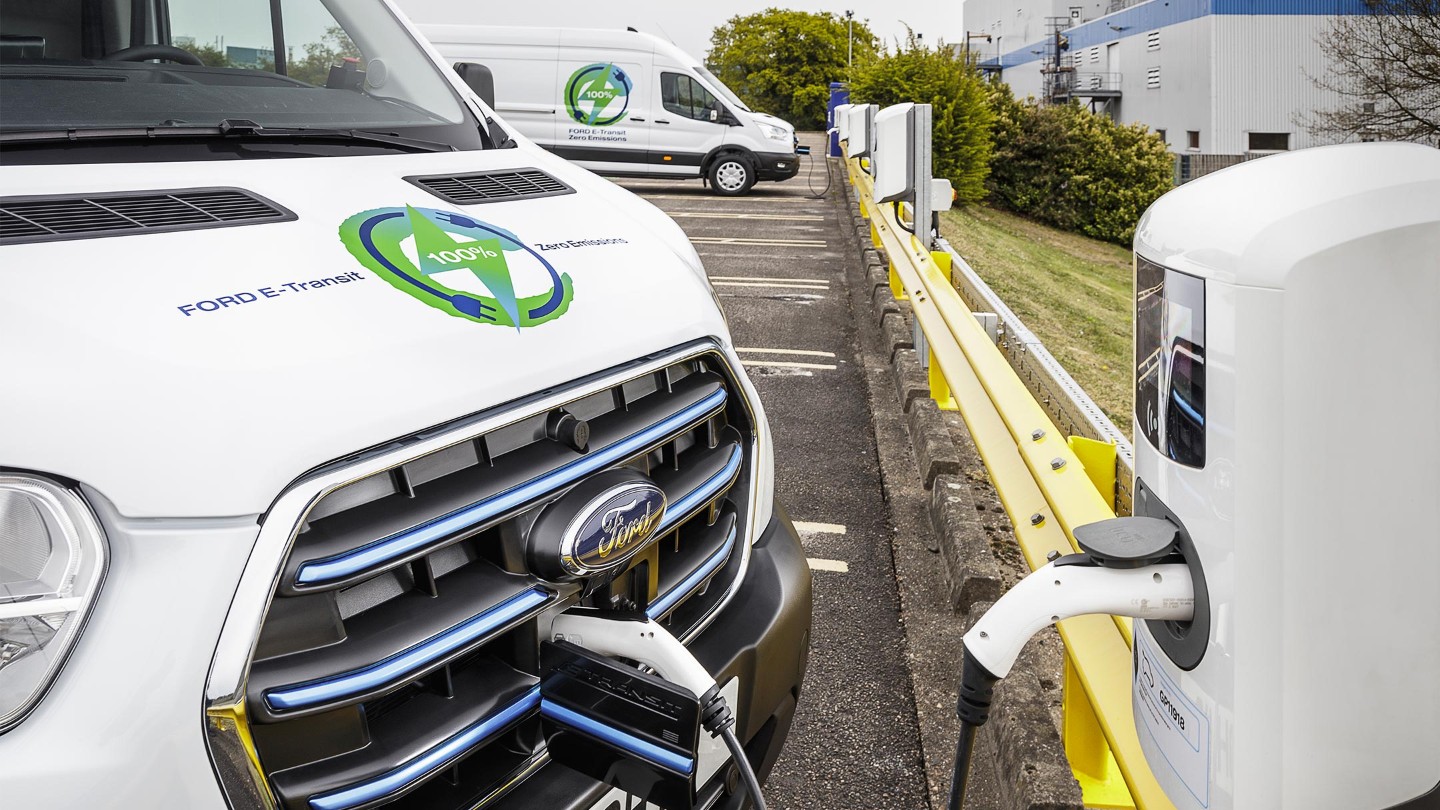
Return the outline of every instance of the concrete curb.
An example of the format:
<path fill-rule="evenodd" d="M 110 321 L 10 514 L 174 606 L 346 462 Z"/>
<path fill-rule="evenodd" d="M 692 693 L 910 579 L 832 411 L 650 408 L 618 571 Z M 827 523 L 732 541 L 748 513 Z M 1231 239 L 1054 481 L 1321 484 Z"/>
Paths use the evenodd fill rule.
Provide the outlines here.
<path fill-rule="evenodd" d="M 914 348 L 913 319 L 908 301 L 897 301 L 889 291 L 888 256 L 872 247 L 869 222 L 856 216 L 855 245 L 864 284 L 855 297 L 869 305 L 871 325 L 887 361 L 916 468 L 929 500 L 924 507 L 934 534 L 924 543 L 927 551 L 938 552 L 953 622 L 968 627 L 1012 584 L 1027 572 L 1007 521 L 984 475 L 984 468 L 962 420 L 939 410 L 929 395 L 929 381 Z M 1063 648 L 1053 628 L 1033 639 L 1008 678 L 1001 684 L 990 723 L 981 732 L 974 768 L 992 771 L 995 790 L 993 810 L 1083 810 L 1081 792 L 1067 762 L 1059 733 L 1059 683 L 1063 669 Z M 944 685 L 951 717 L 922 720 L 922 735 L 930 778 L 932 807 L 944 808 L 954 729 L 954 683 Z M 917 707 L 923 694 L 938 692 L 934 684 L 917 684 Z M 853 213 L 857 202 L 853 188 L 847 182 L 845 195 Z"/>

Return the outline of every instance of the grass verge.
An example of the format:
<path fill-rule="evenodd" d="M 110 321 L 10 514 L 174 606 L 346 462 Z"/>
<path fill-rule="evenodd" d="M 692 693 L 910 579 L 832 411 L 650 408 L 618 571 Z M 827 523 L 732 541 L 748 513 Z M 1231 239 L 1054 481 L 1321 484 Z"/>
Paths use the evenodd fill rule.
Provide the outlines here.
<path fill-rule="evenodd" d="M 1123 247 L 1051 228 L 1008 213 L 985 207 L 971 207 L 943 213 L 940 232 L 1043 343 L 1125 435 L 1130 435 L 1133 403 L 1132 354 L 1131 252 Z"/>

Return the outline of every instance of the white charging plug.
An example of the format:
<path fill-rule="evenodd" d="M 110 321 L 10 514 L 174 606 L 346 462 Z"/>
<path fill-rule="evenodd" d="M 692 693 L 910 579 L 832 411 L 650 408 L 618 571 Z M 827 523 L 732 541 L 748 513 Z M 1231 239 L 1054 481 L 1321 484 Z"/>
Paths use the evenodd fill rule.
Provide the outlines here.
<path fill-rule="evenodd" d="M 1026 642 L 1043 627 L 1069 617 L 1087 614 L 1107 614 L 1144 619 L 1187 621 L 1192 619 L 1195 601 L 1190 571 L 1185 564 L 1163 564 L 1124 569 L 1068 564 L 1063 558 L 1038 569 L 1003 595 L 964 636 L 964 648 L 997 679 L 1007 676 Z"/>
<path fill-rule="evenodd" d="M 655 670 L 661 678 L 683 687 L 702 698 L 717 690 L 717 683 L 685 646 L 665 628 L 640 614 L 567 612 L 557 615 L 552 625 L 552 638 L 557 641 L 566 641 L 607 656 L 616 656 L 637 661 Z"/>

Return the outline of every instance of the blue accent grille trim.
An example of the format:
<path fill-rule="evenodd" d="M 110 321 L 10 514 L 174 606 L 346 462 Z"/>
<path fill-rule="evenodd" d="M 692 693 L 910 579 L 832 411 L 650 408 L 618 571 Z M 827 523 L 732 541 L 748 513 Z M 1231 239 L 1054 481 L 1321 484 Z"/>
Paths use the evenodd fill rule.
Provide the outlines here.
<path fill-rule="evenodd" d="M 678 525 L 693 514 L 698 507 L 712 498 L 735 479 L 741 468 L 743 460 L 743 453 L 738 445 L 732 448 L 724 467 L 720 471 L 697 487 L 668 506 L 660 524 L 653 534 L 657 536 Z"/>
<path fill-rule="evenodd" d="M 554 600 L 557 594 L 536 586 L 510 598 L 455 626 L 388 658 L 367 667 L 314 682 L 272 690 L 265 695 L 265 702 L 275 711 L 294 710 L 354 698 L 391 683 L 405 679 L 426 666 L 491 634 Z"/>
<path fill-rule="evenodd" d="M 626 438 L 586 455 L 572 463 L 499 494 L 425 523 L 345 553 L 301 564 L 296 576 L 297 586 L 316 586 L 344 579 L 380 566 L 456 533 L 484 523 L 498 516 L 567 486 L 636 454 L 686 426 L 706 418 L 724 406 L 728 395 L 722 387 L 689 407 Z"/>
<path fill-rule="evenodd" d="M 723 546 L 683 580 L 660 597 L 647 608 L 646 613 L 649 618 L 658 619 L 666 614 L 727 562 L 736 542 L 738 527 L 732 526 Z"/>
<path fill-rule="evenodd" d="M 347 810 L 378 800 L 402 790 L 427 774 L 447 766 L 534 710 L 541 702 L 538 684 L 524 694 L 521 698 L 495 713 L 402 765 L 376 778 L 335 791 L 309 798 L 308 804 L 313 810 Z"/>
<path fill-rule="evenodd" d="M 694 760 L 677 754 L 633 735 L 604 724 L 547 700 L 541 702 L 541 712 L 543 716 L 607 742 L 641 758 L 680 773 L 693 773 L 695 766 Z"/>

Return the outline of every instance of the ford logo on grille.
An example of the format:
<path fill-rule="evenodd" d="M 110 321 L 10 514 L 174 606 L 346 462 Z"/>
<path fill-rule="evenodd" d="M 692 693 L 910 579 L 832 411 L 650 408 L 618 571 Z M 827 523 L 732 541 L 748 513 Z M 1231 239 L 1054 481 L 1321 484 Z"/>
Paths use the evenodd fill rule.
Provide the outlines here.
<path fill-rule="evenodd" d="M 528 545 L 531 566 L 535 573 L 553 579 L 596 576 L 619 567 L 648 545 L 664 516 L 666 500 L 663 490 L 647 477 L 633 470 L 614 470 L 588 479 L 544 509 L 531 530 Z"/>

